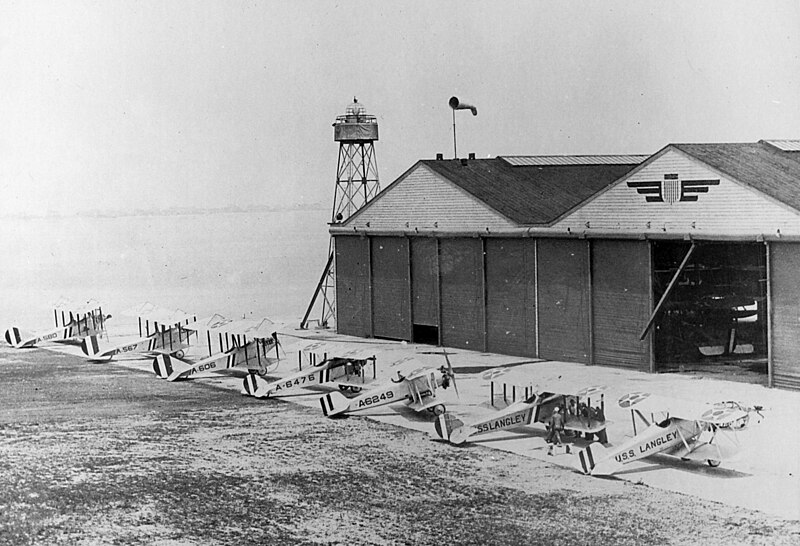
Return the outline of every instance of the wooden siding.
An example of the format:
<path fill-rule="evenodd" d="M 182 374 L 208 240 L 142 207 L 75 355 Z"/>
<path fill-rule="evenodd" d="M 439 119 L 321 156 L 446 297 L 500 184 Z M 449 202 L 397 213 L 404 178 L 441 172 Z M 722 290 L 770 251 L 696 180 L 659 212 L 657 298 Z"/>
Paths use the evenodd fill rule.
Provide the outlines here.
<path fill-rule="evenodd" d="M 673 232 L 683 234 L 722 233 L 736 235 L 776 234 L 778 229 L 783 235 L 800 234 L 800 213 L 780 204 L 757 191 L 721 176 L 701 163 L 673 150 L 669 150 L 650 164 L 619 182 L 554 225 L 555 229 L 587 230 L 618 230 L 623 233 L 646 233 L 660 234 Z M 627 184 L 649 181 L 663 181 L 665 174 L 677 174 L 680 180 L 719 180 L 719 185 L 709 186 L 707 193 L 697 193 L 697 201 L 677 202 L 670 204 L 666 202 L 646 202 L 646 196 Z"/>
<path fill-rule="evenodd" d="M 484 332 L 483 275 L 481 240 L 476 238 L 457 238 L 439 240 L 440 250 L 439 261 L 441 280 L 441 337 L 443 345 L 480 351 L 484 350 L 485 338 Z"/>
<path fill-rule="evenodd" d="M 640 341 L 639 337 L 651 313 L 650 248 L 648 242 L 634 241 L 615 241 L 597 240 L 592 242 L 592 295 L 594 364 L 637 369 L 644 371 L 649 370 L 650 354 L 650 343 L 647 337 Z"/>
<path fill-rule="evenodd" d="M 538 274 L 537 300 L 539 312 L 539 357 L 554 360 L 588 363 L 590 346 L 589 325 L 590 312 L 588 242 L 579 240 L 555 239 L 539 239 L 537 256 Z"/>
<path fill-rule="evenodd" d="M 372 286 L 373 336 L 401 340 L 411 341 L 409 268 L 409 258 L 408 239 L 399 237 L 372 237 L 371 242 Z"/>
<path fill-rule="evenodd" d="M 339 236 L 335 238 L 336 315 L 336 324 L 338 333 L 363 337 L 371 337 L 371 318 L 369 277 L 370 273 L 369 248 L 369 240 L 363 237 Z"/>
<path fill-rule="evenodd" d="M 535 239 L 485 239 L 486 257 L 486 297 L 487 347 L 488 351 L 497 353 L 524 356 L 536 356 L 535 291 Z"/>
<path fill-rule="evenodd" d="M 772 313 L 772 343 L 773 381 L 775 386 L 800 389 L 800 327 L 800 270 L 800 244 L 782 243 L 771 243 L 770 248 L 770 257 Z"/>
<path fill-rule="evenodd" d="M 406 177 L 376 199 L 347 225 L 361 231 L 392 231 L 405 232 L 415 228 L 429 230 L 434 229 L 442 231 L 481 231 L 514 227 L 513 223 L 449 182 L 443 179 L 424 166 L 419 166 Z"/>
<path fill-rule="evenodd" d="M 410 239 L 412 291 L 412 320 L 413 324 L 439 327 L 439 287 L 437 239 L 416 237 Z"/>

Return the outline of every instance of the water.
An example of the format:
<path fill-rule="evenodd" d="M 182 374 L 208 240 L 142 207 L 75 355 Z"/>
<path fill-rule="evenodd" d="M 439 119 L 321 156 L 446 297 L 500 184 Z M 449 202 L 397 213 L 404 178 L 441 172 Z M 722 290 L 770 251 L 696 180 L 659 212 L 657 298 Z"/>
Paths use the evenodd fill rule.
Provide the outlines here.
<path fill-rule="evenodd" d="M 12 325 L 44 330 L 53 323 L 52 305 L 63 297 L 79 302 L 94 298 L 122 324 L 126 319 L 118 314 L 146 300 L 170 309 L 179 308 L 201 317 L 217 313 L 232 318 L 268 318 L 299 324 L 318 282 L 327 258 L 329 236 L 327 231 L 328 209 L 274 212 L 234 212 L 185 215 L 0 219 L 0 244 L 4 254 L 0 263 L 0 330 Z"/>

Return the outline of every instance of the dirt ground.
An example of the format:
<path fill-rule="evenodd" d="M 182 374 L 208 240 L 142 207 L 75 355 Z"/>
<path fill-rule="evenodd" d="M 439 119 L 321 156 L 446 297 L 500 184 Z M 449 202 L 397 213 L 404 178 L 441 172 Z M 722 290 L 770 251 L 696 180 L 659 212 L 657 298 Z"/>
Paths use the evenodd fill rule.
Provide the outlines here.
<path fill-rule="evenodd" d="M 78 357 L 42 350 L 0 349 L 0 544 L 204 544 L 435 544 L 800 544 L 800 524 L 615 479 L 597 479 L 531 459 L 478 446 L 458 448 L 432 441 L 427 435 L 356 417 L 328 420 L 315 411 L 285 401 L 252 399 L 197 381 L 172 384 L 142 372 L 114 364 L 89 363 Z"/>

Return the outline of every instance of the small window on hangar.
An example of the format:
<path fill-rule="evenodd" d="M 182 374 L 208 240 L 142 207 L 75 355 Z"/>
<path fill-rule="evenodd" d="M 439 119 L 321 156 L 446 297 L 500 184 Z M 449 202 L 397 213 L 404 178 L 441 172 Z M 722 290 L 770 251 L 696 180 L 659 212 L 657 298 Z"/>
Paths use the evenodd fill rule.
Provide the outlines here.
<path fill-rule="evenodd" d="M 653 327 L 655 367 L 657 371 L 681 370 L 720 373 L 730 378 L 763 382 L 767 375 L 766 246 L 759 243 L 739 243 L 656 241 L 653 245 L 653 296 L 656 303 L 666 294 Z"/>

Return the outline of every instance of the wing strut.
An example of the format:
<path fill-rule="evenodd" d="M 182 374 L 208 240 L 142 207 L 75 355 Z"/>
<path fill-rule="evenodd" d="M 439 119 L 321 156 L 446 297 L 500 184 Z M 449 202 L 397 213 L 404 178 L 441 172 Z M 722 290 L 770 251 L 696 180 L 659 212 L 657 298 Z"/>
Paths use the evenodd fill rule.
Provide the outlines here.
<path fill-rule="evenodd" d="M 666 301 L 681 274 L 682 274 L 688 263 L 690 258 L 698 245 L 693 241 L 691 245 L 679 267 L 673 276 L 664 293 L 652 313 L 645 327 L 640 335 L 640 340 L 643 340 L 652 326 L 656 318 L 660 312 L 663 305 Z"/>

